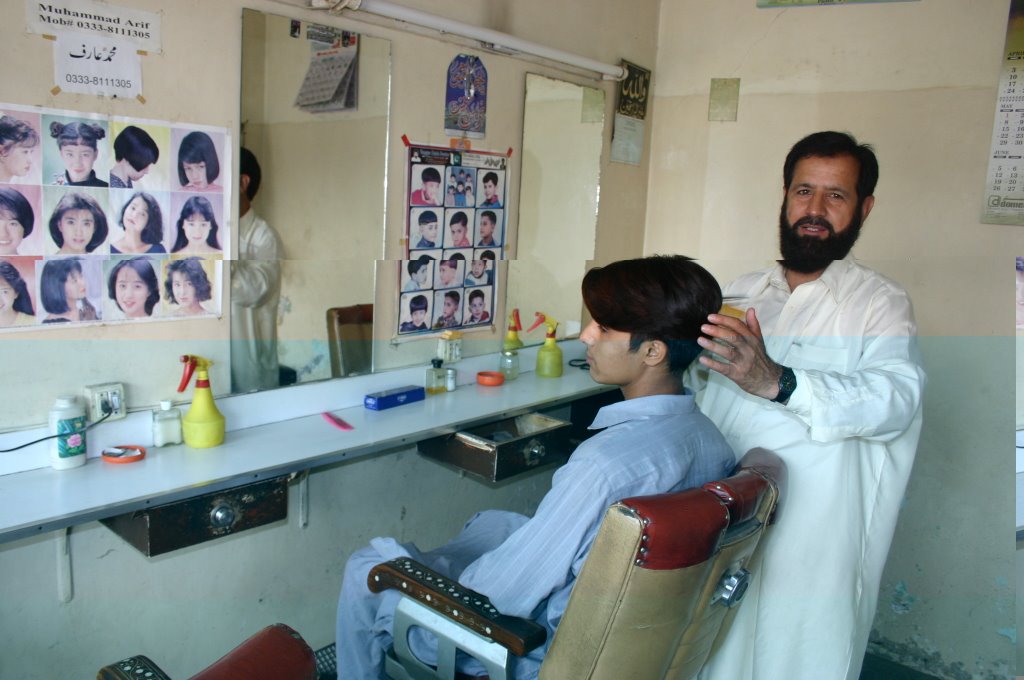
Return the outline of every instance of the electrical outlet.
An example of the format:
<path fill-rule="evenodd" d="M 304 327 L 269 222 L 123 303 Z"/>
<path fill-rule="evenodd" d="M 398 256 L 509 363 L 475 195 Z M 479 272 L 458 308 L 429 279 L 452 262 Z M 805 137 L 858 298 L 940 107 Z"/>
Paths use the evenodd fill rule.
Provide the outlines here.
<path fill-rule="evenodd" d="M 106 383 L 84 387 L 88 411 L 88 421 L 97 422 L 110 412 L 109 420 L 124 418 L 126 414 L 126 407 L 123 383 Z"/>

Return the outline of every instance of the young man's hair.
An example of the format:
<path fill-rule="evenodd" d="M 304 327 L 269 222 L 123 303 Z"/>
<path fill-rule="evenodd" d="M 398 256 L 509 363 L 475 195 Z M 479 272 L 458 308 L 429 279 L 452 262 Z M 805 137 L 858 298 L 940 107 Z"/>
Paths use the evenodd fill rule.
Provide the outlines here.
<path fill-rule="evenodd" d="M 472 301 L 476 299 L 485 300 L 485 295 L 481 289 L 475 289 L 470 292 L 468 299 L 472 304 Z"/>
<path fill-rule="evenodd" d="M 418 218 L 418 224 L 423 225 L 432 223 L 436 223 L 438 220 L 437 216 L 435 212 L 430 210 L 426 210 L 421 213 Z"/>
<path fill-rule="evenodd" d="M 496 173 L 491 170 L 484 175 L 483 179 L 483 183 L 487 183 L 489 182 L 497 186 L 498 182 L 498 177 Z"/>
<path fill-rule="evenodd" d="M 239 174 L 249 176 L 249 181 L 246 191 L 247 198 L 252 201 L 257 194 L 261 184 L 261 168 L 254 154 L 248 149 L 244 147 L 240 147 L 239 168 Z"/>
<path fill-rule="evenodd" d="M 460 294 L 456 291 L 452 290 L 444 293 L 444 297 L 453 301 L 457 306 L 460 302 L 461 298 Z"/>
<path fill-rule="evenodd" d="M 128 125 L 114 139 L 113 148 L 116 161 L 127 160 L 130 166 L 140 172 L 147 167 L 157 162 L 159 155 L 159 149 L 156 143 L 146 131 L 136 126 Z"/>
<path fill-rule="evenodd" d="M 879 176 L 878 162 L 871 146 L 866 144 L 859 144 L 851 134 L 833 131 L 821 131 L 809 135 L 797 142 L 788 153 L 784 165 L 784 187 L 788 188 L 791 183 L 797 163 L 801 160 L 812 157 L 831 158 L 849 156 L 858 162 L 858 176 L 856 187 L 858 200 L 872 196 Z"/>
<path fill-rule="evenodd" d="M 34 222 L 35 221 L 34 212 L 30 203 L 20 192 L 12 188 L 4 187 L 0 187 L 0 210 L 5 210 L 11 213 L 20 224 L 23 230 L 23 237 L 27 237 L 33 230 Z"/>
<path fill-rule="evenodd" d="M 481 220 L 487 218 L 492 224 L 497 225 L 497 217 L 495 212 L 490 210 L 485 210 L 481 212 Z"/>
<path fill-rule="evenodd" d="M 408 261 L 407 266 L 407 271 L 410 276 L 418 272 L 422 268 L 430 265 L 434 258 L 428 255 L 422 255 L 417 259 Z"/>
<path fill-rule="evenodd" d="M 421 173 L 421 182 L 425 184 L 429 182 L 440 183 L 441 181 L 441 177 L 439 171 L 433 167 L 426 167 Z"/>
<path fill-rule="evenodd" d="M 52 238 L 59 248 L 64 246 L 64 239 L 59 227 L 64 214 L 72 210 L 85 210 L 91 213 L 94 221 L 94 229 L 92 237 L 85 247 L 86 252 L 91 253 L 106 240 L 108 233 L 108 224 L 104 211 L 92 196 L 80 193 L 70 193 L 64 195 L 58 203 L 49 221 L 49 229 Z"/>
<path fill-rule="evenodd" d="M 428 301 L 425 295 L 420 294 L 414 296 L 410 299 L 409 306 L 410 314 L 417 311 L 425 311 L 428 307 Z"/>
<path fill-rule="evenodd" d="M 449 226 L 456 224 L 468 225 L 468 218 L 465 212 L 459 211 L 453 214 L 449 222 Z"/>
<path fill-rule="evenodd" d="M 212 184 L 220 174 L 220 166 L 214 143 L 208 134 L 200 131 L 193 131 L 186 135 L 180 143 L 179 148 L 177 169 L 180 183 L 183 187 L 189 184 L 184 168 L 184 164 L 204 163 L 207 182 Z"/>
<path fill-rule="evenodd" d="M 680 375 L 702 351 L 696 341 L 702 334 L 700 328 L 707 320 L 708 315 L 719 311 L 722 304 L 721 289 L 713 276 L 690 258 L 678 255 L 648 257 L 614 262 L 606 266 L 592 268 L 583 278 L 582 289 L 584 302 L 595 322 L 609 329 L 630 333 L 630 351 L 636 351 L 644 341 L 653 340 L 664 342 L 668 348 L 669 371 Z"/>

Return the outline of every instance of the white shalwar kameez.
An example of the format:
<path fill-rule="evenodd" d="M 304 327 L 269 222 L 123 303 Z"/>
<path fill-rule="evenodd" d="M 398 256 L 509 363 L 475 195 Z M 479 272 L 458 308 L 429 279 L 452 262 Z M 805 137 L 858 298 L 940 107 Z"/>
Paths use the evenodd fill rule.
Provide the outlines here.
<path fill-rule="evenodd" d="M 279 239 L 275 231 L 250 208 L 239 220 L 239 250 L 236 261 L 231 262 L 231 360 L 232 392 L 240 392 L 277 387 L 279 383 L 279 372 L 277 330 L 277 316 L 281 285 L 280 260 L 283 254 Z"/>
<path fill-rule="evenodd" d="M 699 395 L 701 409 L 716 423 L 739 456 L 754 446 L 775 451 L 788 465 L 788 482 L 775 523 L 762 546 L 761 563 L 724 643 L 699 676 L 709 680 L 857 680 L 875 611 L 881 576 L 916 449 L 921 426 L 921 394 L 926 378 L 917 358 L 916 331 L 910 299 L 900 286 L 848 258 L 833 262 L 818 280 L 798 286 L 791 294 L 781 266 L 743 276 L 725 288 L 724 295 L 748 298 L 739 306 L 755 308 L 771 359 L 794 370 L 798 386 L 785 406 L 745 393 L 726 377 L 710 371 L 706 387 Z"/>

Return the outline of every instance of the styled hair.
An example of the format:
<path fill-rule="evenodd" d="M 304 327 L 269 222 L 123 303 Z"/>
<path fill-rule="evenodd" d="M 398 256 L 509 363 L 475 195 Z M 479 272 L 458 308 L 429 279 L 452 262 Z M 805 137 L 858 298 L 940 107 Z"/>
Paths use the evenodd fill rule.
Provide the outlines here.
<path fill-rule="evenodd" d="M 456 224 L 461 224 L 468 227 L 468 218 L 465 212 L 461 211 L 456 211 L 452 216 L 449 222 L 449 226 Z"/>
<path fill-rule="evenodd" d="M 6 155 L 14 146 L 33 147 L 37 145 L 39 140 L 39 135 L 33 127 L 24 121 L 7 115 L 0 115 L 0 155 Z"/>
<path fill-rule="evenodd" d="M 50 125 L 50 135 L 57 140 L 58 148 L 70 145 L 84 145 L 96 150 L 98 141 L 106 138 L 106 132 L 102 126 L 94 123 L 79 122 L 63 123 L 54 120 Z"/>
<path fill-rule="evenodd" d="M 412 297 L 409 302 L 409 308 L 410 314 L 417 311 L 425 311 L 428 307 L 428 301 L 426 296 L 420 294 Z"/>
<path fill-rule="evenodd" d="M 126 160 L 136 171 L 140 171 L 157 162 L 159 155 L 159 149 L 156 143 L 146 131 L 133 125 L 128 125 L 115 138 L 113 144 L 114 153 L 116 161 Z"/>
<path fill-rule="evenodd" d="M 466 260 L 465 256 L 461 252 L 452 253 L 448 259 L 451 263 L 455 263 L 454 266 L 457 266 L 457 262 Z"/>
<path fill-rule="evenodd" d="M 491 210 L 485 210 L 480 213 L 481 220 L 484 218 L 488 218 L 491 223 L 495 225 L 497 224 L 497 217 L 495 212 Z"/>
<path fill-rule="evenodd" d="M 14 215 L 16 220 L 20 223 L 23 229 L 23 236 L 27 236 L 32 232 L 34 224 L 34 212 L 30 203 L 21 193 L 14 189 L 7 187 L 0 187 L 0 210 L 4 210 L 8 211 Z"/>
<path fill-rule="evenodd" d="M 148 216 L 147 223 L 141 234 L 141 240 L 149 245 L 160 243 L 163 236 L 163 218 L 161 209 L 156 199 L 151 195 L 145 192 L 137 192 L 126 202 L 122 208 L 119 219 L 119 224 L 124 228 L 124 215 L 130 204 L 137 198 L 141 199 L 147 206 Z"/>
<path fill-rule="evenodd" d="M 417 259 L 408 261 L 407 266 L 407 271 L 410 276 L 418 272 L 422 268 L 430 265 L 434 258 L 428 255 L 422 255 Z"/>
<path fill-rule="evenodd" d="M 261 167 L 252 151 L 244 147 L 240 147 L 239 168 L 239 174 L 249 176 L 249 183 L 246 190 L 246 195 L 249 200 L 253 200 L 257 194 L 261 184 L 261 180 L 262 176 Z"/>
<path fill-rule="evenodd" d="M 439 184 L 441 181 L 441 177 L 439 172 L 436 168 L 427 166 L 421 173 L 421 179 L 422 183 L 434 182 Z"/>
<path fill-rule="evenodd" d="M 796 143 L 789 152 L 784 163 L 784 187 L 788 188 L 791 184 L 797 163 L 801 160 L 812 157 L 833 158 L 844 156 L 852 157 L 858 164 L 858 176 L 856 186 L 858 200 L 872 196 L 879 176 L 879 168 L 876 156 L 871 146 L 866 144 L 859 144 L 853 136 L 847 133 L 832 131 L 822 131 L 808 135 Z"/>
<path fill-rule="evenodd" d="M 493 251 L 489 250 L 484 250 L 480 255 L 480 260 L 490 260 L 495 261 L 496 257 Z"/>
<path fill-rule="evenodd" d="M 475 289 L 470 292 L 468 299 L 472 304 L 473 300 L 477 298 L 484 300 L 485 296 L 481 289 Z"/>
<path fill-rule="evenodd" d="M 444 297 L 450 299 L 457 305 L 461 302 L 461 297 L 457 290 L 451 290 L 444 293 Z"/>
<path fill-rule="evenodd" d="M 624 260 L 591 269 L 583 278 L 582 291 L 584 302 L 592 317 L 599 325 L 615 330 L 630 333 L 630 351 L 636 351 L 644 341 L 653 340 L 664 342 L 668 348 L 669 372 L 680 375 L 702 351 L 697 342 L 709 314 L 718 312 L 723 301 L 718 282 L 706 270 L 691 259 L 680 255 L 668 255 Z"/>
<path fill-rule="evenodd" d="M 178 303 L 173 293 L 173 273 L 180 273 L 187 277 L 195 289 L 197 301 L 202 302 L 212 298 L 212 287 L 206 273 L 201 264 L 200 257 L 188 257 L 180 260 L 172 260 L 168 265 L 166 278 L 164 282 L 166 299 L 173 303 Z"/>
<path fill-rule="evenodd" d="M 214 143 L 208 134 L 198 131 L 193 131 L 186 135 L 182 140 L 179 146 L 177 169 L 181 186 L 185 186 L 189 183 L 184 168 L 184 163 L 205 163 L 205 170 L 208 183 L 213 183 L 220 174 L 220 166 Z"/>
<path fill-rule="evenodd" d="M 52 314 L 64 314 L 70 311 L 65 290 L 65 283 L 72 272 L 82 273 L 82 267 L 79 258 L 73 257 L 47 260 L 42 268 L 40 284 L 40 295 L 42 304 L 45 310 Z"/>
<path fill-rule="evenodd" d="M 489 182 L 497 186 L 498 182 L 498 175 L 492 171 L 488 171 L 483 177 L 482 183 L 487 183 Z"/>
<path fill-rule="evenodd" d="M 421 213 L 418 218 L 418 224 L 422 225 L 432 223 L 436 223 L 438 220 L 437 216 L 435 212 L 430 210 L 426 210 Z"/>
<path fill-rule="evenodd" d="M 90 253 L 107 239 L 108 231 L 108 225 L 105 213 L 95 199 L 90 195 L 79 193 L 68 193 L 61 198 L 49 220 L 49 230 L 52 238 L 59 248 L 64 246 L 64 239 L 59 227 L 61 221 L 65 213 L 72 210 L 87 210 L 91 212 L 94 220 L 94 227 L 93 236 L 84 249 Z"/>
<path fill-rule="evenodd" d="M 221 249 L 217 236 L 219 228 L 212 205 L 204 196 L 192 196 L 184 204 L 176 224 L 176 239 L 171 252 L 178 252 L 187 245 L 188 239 L 184 232 L 183 225 L 186 220 L 193 215 L 199 214 L 212 225 L 205 242 L 215 249 Z"/>
<path fill-rule="evenodd" d="M 27 285 L 20 273 L 15 266 L 4 260 L 0 260 L 0 275 L 15 292 L 16 297 L 13 307 L 15 311 L 30 315 L 34 315 L 34 311 L 28 289 Z"/>
<path fill-rule="evenodd" d="M 123 311 L 116 297 L 116 283 L 117 277 L 121 270 L 128 268 L 132 269 L 140 278 L 149 290 L 145 305 L 145 313 L 150 316 L 155 306 L 160 301 L 159 283 L 150 259 L 146 257 L 133 257 L 135 258 L 124 259 L 119 262 L 111 269 L 108 279 L 108 296 Z"/>

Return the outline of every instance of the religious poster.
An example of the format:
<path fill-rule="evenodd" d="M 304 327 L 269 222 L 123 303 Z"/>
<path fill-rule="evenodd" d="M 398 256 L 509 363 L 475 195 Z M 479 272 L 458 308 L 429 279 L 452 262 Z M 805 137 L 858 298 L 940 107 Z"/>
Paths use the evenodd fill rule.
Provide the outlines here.
<path fill-rule="evenodd" d="M 1024 81 L 1024 0 L 1011 0 L 1006 38 L 998 90 L 981 221 L 994 224 L 1024 225 Z"/>
<path fill-rule="evenodd" d="M 455 137 L 465 137 L 479 139 L 485 137 L 488 77 L 487 70 L 478 56 L 461 54 L 452 59 L 447 74 L 444 122 L 446 134 Z"/>
<path fill-rule="evenodd" d="M 624 60 L 621 62 L 627 73 L 626 78 L 620 82 L 610 155 L 612 161 L 636 165 L 640 164 L 643 147 L 646 114 L 651 76 L 651 71 Z"/>
<path fill-rule="evenodd" d="M 399 317 L 397 332 L 399 336 L 458 329 L 489 328 L 493 323 L 497 289 L 496 261 L 504 259 L 508 238 L 506 219 L 508 155 L 491 152 L 411 145 L 409 149 L 407 182 L 406 223 L 406 257 L 401 266 Z"/>
<path fill-rule="evenodd" d="M 230 231 L 231 137 L 226 128 L 100 116 L 95 114 L 0 103 L 0 331 L 221 316 L 222 259 L 231 257 Z"/>

